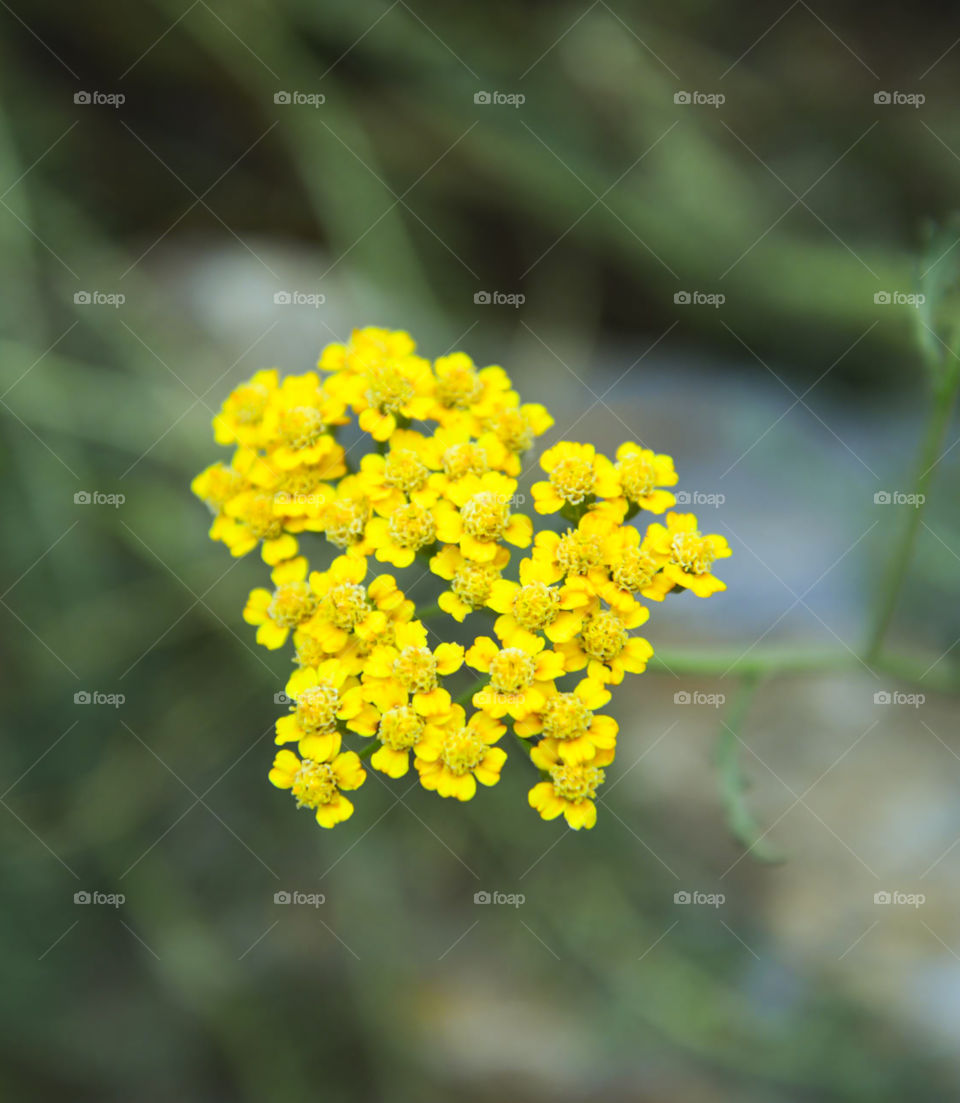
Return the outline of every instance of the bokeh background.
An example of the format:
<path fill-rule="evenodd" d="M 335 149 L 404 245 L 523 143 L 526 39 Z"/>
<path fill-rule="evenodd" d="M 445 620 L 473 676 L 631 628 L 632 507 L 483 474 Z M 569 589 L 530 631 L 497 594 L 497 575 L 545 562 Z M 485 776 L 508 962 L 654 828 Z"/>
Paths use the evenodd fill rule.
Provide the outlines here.
<path fill-rule="evenodd" d="M 3 693 L 0 950 L 3 984 L 0 1078 L 5 1098 L 78 1101 L 375 1100 L 842 1101 L 956 1098 L 960 1087 L 955 1028 L 960 1007 L 960 747 L 958 743 L 958 426 L 945 419 L 911 566 L 882 655 L 865 647 L 882 605 L 883 575 L 910 519 L 917 451 L 933 406 L 933 374 L 955 359 L 941 316 L 895 299 L 952 283 L 960 171 L 956 21 L 936 5 L 681 3 L 491 3 L 178 0 L 129 5 L 0 4 L 0 185 Z M 322 346 L 365 323 L 409 328 L 430 357 L 457 348 L 508 368 L 527 399 L 547 401 L 557 419 L 548 439 L 643 440 L 675 456 L 683 489 L 733 548 L 721 597 L 673 599 L 649 621 L 658 663 L 615 696 L 622 743 L 594 832 L 575 834 L 532 815 L 524 762 L 513 761 L 500 786 L 464 808 L 371 777 L 350 823 L 326 834 L 265 783 L 287 656 L 257 650 L 240 609 L 265 569 L 206 540 L 207 514 L 188 492 L 189 477 L 217 456 L 208 421 L 231 387 L 262 366 L 309 370 Z M 324 894 L 322 906 L 275 904 L 275 892 Z M 522 906 L 474 904 L 483 891 L 523 895 Z M 676 893 L 722 894 L 721 906 L 676 903 Z M 122 906 L 74 903 L 84 893 L 123 894 Z M 924 896 L 910 903 L 875 904 L 876 892 Z"/>

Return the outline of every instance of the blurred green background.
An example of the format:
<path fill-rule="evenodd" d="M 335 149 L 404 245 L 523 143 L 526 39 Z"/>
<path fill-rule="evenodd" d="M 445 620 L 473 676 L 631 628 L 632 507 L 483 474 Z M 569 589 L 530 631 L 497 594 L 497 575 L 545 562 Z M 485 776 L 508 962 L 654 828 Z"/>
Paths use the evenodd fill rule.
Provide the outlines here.
<path fill-rule="evenodd" d="M 911 514 L 881 496 L 912 492 L 914 457 L 932 401 L 928 360 L 952 364 L 935 317 L 895 299 L 947 278 L 960 250 L 947 224 L 960 195 L 960 135 L 953 22 L 938 6 L 704 3 L 516 4 L 221 2 L 70 5 L 40 1 L 0 9 L 0 212 L 4 653 L 2 1007 L 0 1081 L 5 1099 L 100 1101 L 349 1100 L 867 1101 L 955 1098 L 960 1090 L 955 1025 L 960 1008 L 958 674 L 958 427 L 946 419 L 912 564 L 889 639 L 897 661 L 864 653 L 883 575 Z M 724 500 L 703 522 L 732 541 L 724 596 L 655 609 L 647 633 L 662 659 L 614 697 L 622 744 L 594 832 L 574 834 L 527 809 L 525 763 L 513 759 L 499 787 L 456 809 L 417 788 L 368 779 L 351 822 L 327 834 L 265 783 L 287 655 L 257 650 L 240 610 L 265 568 L 207 541 L 207 513 L 187 492 L 190 476 L 217 456 L 208 421 L 232 386 L 263 365 L 307 371 L 322 345 L 365 323 L 410 328 L 429 357 L 457 348 L 508 368 L 528 401 L 546 401 L 558 421 L 547 442 L 568 435 L 607 447 L 634 435 L 675 456 L 684 491 Z M 275 892 L 323 893 L 322 906 L 274 903 Z M 524 895 L 521 907 L 474 904 L 482 891 Z M 122 906 L 74 903 L 74 893 L 124 894 Z M 923 894 L 923 905 L 873 903 L 876 892 Z M 682 892 L 723 894 L 721 907 L 674 902 Z M 123 704 L 84 703 L 82 694 L 123 695 Z M 482 298 L 523 295 L 519 308 Z M 283 301 L 322 294 L 320 307 Z M 83 497 L 123 495 L 119 507 Z"/>

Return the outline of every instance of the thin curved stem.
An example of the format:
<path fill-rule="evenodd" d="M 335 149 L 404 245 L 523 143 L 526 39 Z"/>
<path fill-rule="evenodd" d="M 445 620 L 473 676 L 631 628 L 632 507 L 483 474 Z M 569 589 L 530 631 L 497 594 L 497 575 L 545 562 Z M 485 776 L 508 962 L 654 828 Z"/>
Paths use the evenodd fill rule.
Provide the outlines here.
<path fill-rule="evenodd" d="M 928 495 L 960 386 L 960 363 L 951 347 L 948 351 L 951 358 L 936 386 L 933 406 L 919 454 L 913 492 L 917 496 L 886 574 L 874 623 L 870 634 L 866 655 L 869 663 L 879 659 L 886 635 L 894 615 L 912 558 Z"/>

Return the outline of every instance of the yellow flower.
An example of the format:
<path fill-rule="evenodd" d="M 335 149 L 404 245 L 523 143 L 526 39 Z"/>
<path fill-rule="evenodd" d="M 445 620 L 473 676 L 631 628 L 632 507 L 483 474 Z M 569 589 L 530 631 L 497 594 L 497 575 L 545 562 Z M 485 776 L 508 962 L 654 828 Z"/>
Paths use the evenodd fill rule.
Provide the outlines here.
<path fill-rule="evenodd" d="M 461 801 L 473 799 L 477 783 L 487 786 L 496 785 L 507 756 L 502 749 L 494 746 L 507 728 L 483 712 L 473 713 L 468 723 L 464 723 L 466 715 L 462 707 L 454 705 L 444 723 L 433 724 L 425 733 L 423 741 L 417 746 L 415 762 L 423 787 L 443 797 L 451 797 Z"/>
<path fill-rule="evenodd" d="M 598 753 L 612 752 L 616 745 L 618 726 L 613 717 L 596 715 L 594 710 L 609 702 L 610 694 L 602 683 L 584 677 L 573 692 L 558 693 L 548 698 L 539 712 L 515 724 L 516 735 L 525 737 L 541 733 L 554 744 L 560 760 L 567 765 L 575 765 L 595 759 Z"/>
<path fill-rule="evenodd" d="M 414 560 L 417 552 L 427 550 L 436 542 L 438 525 L 434 510 L 427 506 L 418 505 L 415 501 L 395 507 L 389 518 L 375 517 L 368 523 L 366 531 L 367 542 L 374 548 L 376 557 L 379 561 L 388 562 L 399 568 L 408 567 Z"/>
<path fill-rule="evenodd" d="M 438 606 L 461 623 L 470 612 L 483 608 L 487 603 L 494 585 L 500 579 L 502 570 L 509 561 L 510 554 L 506 548 L 498 547 L 495 557 L 490 563 L 477 563 L 464 557 L 457 546 L 447 545 L 429 560 L 431 571 L 451 583 L 450 589 L 442 592 L 438 599 Z"/>
<path fill-rule="evenodd" d="M 636 603 L 634 595 L 638 592 L 648 599 L 662 601 L 674 584 L 663 573 L 666 557 L 653 551 L 650 538 L 641 539 L 639 531 L 631 526 L 624 526 L 616 529 L 604 540 L 604 553 L 610 574 L 596 588 L 596 593 L 614 610 L 621 613 L 629 613 Z"/>
<path fill-rule="evenodd" d="M 561 579 L 585 578 L 595 587 L 607 578 L 605 540 L 617 528 L 617 524 L 609 516 L 596 510 L 589 510 L 579 521 L 575 529 L 568 529 L 563 535 L 548 530 L 537 533 L 531 557 L 550 571 L 549 581 L 555 582 Z"/>
<path fill-rule="evenodd" d="M 215 520 L 210 532 L 212 538 L 224 542 L 234 557 L 245 555 L 262 541 L 261 553 L 263 560 L 272 566 L 296 556 L 298 551 L 298 542 L 289 530 L 294 524 L 275 513 L 273 495 L 259 490 L 249 490 L 236 495 L 225 504 L 223 513 Z"/>
<path fill-rule="evenodd" d="M 341 446 L 331 440 L 330 447 L 317 462 L 299 464 L 289 468 L 277 467 L 272 457 L 254 456 L 247 465 L 246 476 L 254 486 L 273 495 L 273 512 L 284 520 L 307 519 L 311 521 L 321 517 L 324 506 L 336 496 L 329 482 L 346 474 L 345 453 Z M 320 531 L 321 525 L 308 524 L 314 531 Z"/>
<path fill-rule="evenodd" d="M 430 482 L 435 451 L 423 435 L 414 431 L 398 429 L 391 438 L 389 451 L 385 454 L 372 453 L 362 457 L 360 478 L 375 512 L 386 518 L 399 506 L 411 501 L 428 506 L 437 500 L 439 493 Z"/>
<path fill-rule="evenodd" d="M 425 441 L 425 461 L 434 471 L 430 478 L 430 484 L 439 496 L 449 497 L 449 489 L 468 476 L 480 477 L 490 471 L 503 470 L 508 454 L 503 445 L 491 434 L 486 434 L 482 442 L 476 439 L 472 426 L 468 420 L 460 419 L 451 425 L 439 426 L 431 437 Z"/>
<path fill-rule="evenodd" d="M 493 584 L 487 605 L 501 615 L 495 623 L 496 635 L 510 647 L 524 646 L 537 638 L 538 632 L 544 632 L 551 642 L 567 642 L 580 632 L 583 618 L 581 609 L 589 602 L 588 596 L 571 586 L 551 587 L 552 573 L 549 567 L 532 559 L 524 559 L 519 565 L 520 583 L 501 579 Z"/>
<path fill-rule="evenodd" d="M 653 524 L 648 528 L 651 550 L 667 558 L 663 571 L 665 579 L 671 583 L 688 589 L 699 597 L 706 597 L 726 589 L 726 585 L 710 573 L 715 559 L 728 557 L 732 554 L 725 537 L 716 534 L 702 535 L 698 529 L 696 515 L 670 512 L 666 516 L 667 525 Z"/>
<path fill-rule="evenodd" d="M 429 757 L 431 745 L 445 737 L 446 731 L 443 726 L 451 721 L 452 712 L 432 718 L 426 718 L 409 705 L 396 705 L 382 714 L 376 735 L 381 745 L 370 757 L 371 765 L 391 777 L 400 778 L 408 774 L 411 749 L 417 757 L 423 749 Z"/>
<path fill-rule="evenodd" d="M 363 582 L 367 569 L 366 559 L 355 556 L 344 555 L 336 558 L 326 572 L 311 572 L 309 582 L 316 604 L 316 610 L 306 629 L 317 642 L 323 651 L 332 654 L 344 648 L 354 634 L 364 638 L 372 638 L 385 629 L 387 619 L 385 614 L 375 607 Z"/>
<path fill-rule="evenodd" d="M 518 476 L 521 470 L 521 454 L 531 448 L 536 437 L 541 435 L 554 424 L 554 419 L 542 404 L 529 404 L 505 406 L 486 421 L 479 443 L 486 449 L 495 441 L 505 450 L 504 462 L 497 467 L 510 476 Z M 514 395 L 513 402 L 518 402 Z"/>
<path fill-rule="evenodd" d="M 532 538 L 532 522 L 524 515 L 510 513 L 510 502 L 516 488 L 516 481 L 496 472 L 489 472 L 481 476 L 467 476 L 448 489 L 449 499 L 440 501 L 435 508 L 437 538 L 445 544 L 458 544 L 463 557 L 481 563 L 492 563 L 497 557 L 499 541 L 504 540 L 519 547 L 528 547 Z"/>
<path fill-rule="evenodd" d="M 463 417 L 469 418 L 473 433 L 477 433 L 485 421 L 514 398 L 509 377 L 502 367 L 492 366 L 478 370 L 469 356 L 461 351 L 437 358 L 433 364 L 436 378 L 436 406 L 430 415 L 442 424 L 463 424 Z"/>
<path fill-rule="evenodd" d="M 571 641 L 557 645 L 557 649 L 564 657 L 566 670 L 575 671 L 588 667 L 589 678 L 620 685 L 626 672 L 638 673 L 644 670 L 653 650 L 649 642 L 640 637 L 629 637 L 629 630 L 643 624 L 649 618 L 649 610 L 638 603 L 629 612 L 617 613 L 610 610 L 597 611 L 585 620 L 580 635 Z"/>
<path fill-rule="evenodd" d="M 357 475 L 346 475 L 337 486 L 335 495 L 323 505 L 320 516 L 323 531 L 328 541 L 340 548 L 359 555 L 369 554 L 369 543 L 365 540 L 367 524 L 372 513 L 364 482 Z"/>
<path fill-rule="evenodd" d="M 326 368 L 339 364 L 326 382 L 325 388 L 330 395 L 348 405 L 359 415 L 358 425 L 378 441 L 387 441 L 398 425 L 398 419 L 409 421 L 429 417 L 433 408 L 435 382 L 429 361 L 410 352 L 397 352 L 412 343 L 406 334 L 397 335 L 400 341 L 394 341 L 391 335 L 368 340 L 355 332 L 348 351 L 322 356 L 319 366 Z"/>
<path fill-rule="evenodd" d="M 546 820 L 552 820 L 563 814 L 569 827 L 575 830 L 594 827 L 597 816 L 595 803 L 596 792 L 605 779 L 605 772 L 601 767 L 613 760 L 613 751 L 598 751 L 592 760 L 575 764 L 565 762 L 560 757 L 556 741 L 544 738 L 531 752 L 531 758 L 540 769 L 548 773 L 548 779 L 537 784 L 528 793 L 529 804 Z"/>
<path fill-rule="evenodd" d="M 673 459 L 668 455 L 655 453 L 632 442 L 626 442 L 617 449 L 615 468 L 623 496 L 632 507 L 644 509 L 658 514 L 673 506 L 677 500 L 673 494 L 659 488 L 677 485 L 678 477 L 674 469 Z"/>
<path fill-rule="evenodd" d="M 250 594 L 243 615 L 247 623 L 258 626 L 256 638 L 258 644 L 273 650 L 282 647 L 292 629 L 312 618 L 317 606 L 317 598 L 305 580 L 308 566 L 304 556 L 276 565 L 270 576 L 275 588 L 272 592 L 263 588 L 254 589 Z"/>
<path fill-rule="evenodd" d="M 352 802 L 342 795 L 342 790 L 354 790 L 360 787 L 367 777 L 357 754 L 349 750 L 327 760 L 300 759 L 291 751 L 285 749 L 278 752 L 268 778 L 278 788 L 292 790 L 298 807 L 307 807 L 314 810 L 317 823 L 322 827 L 330 828 L 350 817 L 354 810 Z"/>
<path fill-rule="evenodd" d="M 426 646 L 426 629 L 420 621 L 396 626 L 395 645 L 375 646 L 363 668 L 363 688 L 366 699 L 373 702 L 382 713 L 395 706 L 410 703 L 419 715 L 434 717 L 448 712 L 451 706 L 450 693 L 440 685 L 440 677 L 455 673 L 463 664 L 464 650 L 460 644 L 442 643 L 432 650 Z"/>
<path fill-rule="evenodd" d="M 542 707 L 547 697 L 556 692 L 555 680 L 564 674 L 564 657 L 552 650 L 544 650 L 544 639 L 534 636 L 515 647 L 498 647 L 490 637 L 479 636 L 465 655 L 466 663 L 477 671 L 489 675 L 489 685 L 473 695 L 473 705 L 496 719 L 509 715 L 518 720 L 522 720 Z"/>
<path fill-rule="evenodd" d="M 301 668 L 292 674 L 286 685 L 286 694 L 293 702 L 290 715 L 279 718 L 276 723 L 275 743 L 298 742 L 301 753 L 311 758 L 324 760 L 337 753 L 341 744 L 340 721 L 347 728 L 362 735 L 370 735 L 376 730 L 378 715 L 376 709 L 364 700 L 358 680 L 348 674 L 346 668 L 335 659 L 328 659 L 316 668 Z"/>
<path fill-rule="evenodd" d="M 257 371 L 251 379 L 235 388 L 224 402 L 220 412 L 213 419 L 214 436 L 217 443 L 223 445 L 237 443 L 254 448 L 260 446 L 264 439 L 262 423 L 270 400 L 278 385 L 278 373 L 276 369 Z"/>
<path fill-rule="evenodd" d="M 589 505 L 595 498 L 617 498 L 620 489 L 616 471 L 608 459 L 597 452 L 593 445 L 562 441 L 548 449 L 540 459 L 541 467 L 549 474 L 549 480 L 535 483 L 532 488 L 536 511 L 543 514 L 556 512 L 567 507 L 580 507 L 585 503 Z"/>
<path fill-rule="evenodd" d="M 348 344 L 335 343 L 325 347 L 318 362 L 318 368 L 330 372 L 344 371 L 350 373 L 362 372 L 368 364 L 405 358 L 415 351 L 415 342 L 406 331 L 393 331 L 376 327 L 366 327 L 353 330 Z"/>
<path fill-rule="evenodd" d="M 361 577 L 360 570 L 365 568 L 365 559 L 347 555 L 335 561 L 331 568 L 339 580 L 329 577 L 319 584 L 321 591 L 329 582 L 329 588 L 321 595 L 317 613 L 294 631 L 297 664 L 302 667 L 317 666 L 334 656 L 350 674 L 360 674 L 374 647 L 393 643 L 396 626 L 412 621 L 415 610 L 414 603 L 406 598 L 391 575 L 379 575 L 364 589 L 363 603 L 351 577 Z"/>
<path fill-rule="evenodd" d="M 523 403 L 502 366 L 479 368 L 463 351 L 425 360 L 408 333 L 367 326 L 322 351 L 317 370 L 280 379 L 276 369 L 261 371 L 232 391 L 213 420 L 215 440 L 234 449 L 229 463 L 212 463 L 190 485 L 213 514 L 209 535 L 240 557 L 259 546 L 273 585 L 251 590 L 243 612 L 262 645 L 275 650 L 293 639 L 295 669 L 286 686 L 292 708 L 276 724 L 276 743 L 297 746 L 279 751 L 269 777 L 329 827 L 349 817 L 354 807 L 343 795 L 367 777 L 357 755 L 342 746 L 357 735 L 369 739 L 372 767 L 394 779 L 409 775 L 411 757 L 424 788 L 464 801 L 498 780 L 507 754 L 496 745 L 510 717 L 544 778 L 529 793 L 530 802 L 546 820 L 563 815 L 572 828 L 594 826 L 595 793 L 616 750 L 617 723 L 600 712 L 627 673 L 642 672 L 653 651 L 647 640 L 630 634 L 650 616 L 640 598 L 658 602 L 678 586 L 705 597 L 726 587 L 712 575 L 713 562 L 731 554 L 724 537 L 699 532 L 694 515 L 670 512 L 644 532 L 628 523 L 641 508 L 660 515 L 675 504 L 673 459 L 630 441 L 619 446 L 614 463 L 589 443 L 557 442 L 540 459 L 547 477 L 532 487 L 536 514 L 562 513 L 570 526 L 536 534 L 530 517 L 513 512 L 522 456 L 554 422 L 544 405 Z M 369 558 L 407 568 L 420 552 L 445 585 L 438 608 L 459 623 L 471 612 L 493 609 L 495 638 L 479 635 L 468 649 L 449 641 L 428 647 L 428 629 L 390 573 L 368 580 Z M 465 662 L 484 676 L 470 720 L 444 684 Z M 326 569 L 310 573 L 297 536 L 318 532 L 340 551 Z M 364 441 L 352 433 L 349 452 L 335 438 L 354 418 L 368 448 L 351 462 L 350 454 Z M 513 547 L 529 548 L 514 577 L 504 578 Z M 585 670 L 575 689 L 558 691 L 557 680 Z"/>
<path fill-rule="evenodd" d="M 343 421 L 343 403 L 326 395 L 320 386 L 319 376 L 312 372 L 299 376 L 288 376 L 272 395 L 262 418 L 262 438 L 267 448 L 271 466 L 283 470 L 320 462 L 336 448 L 336 443 L 328 428 Z"/>
<path fill-rule="evenodd" d="M 242 474 L 231 466 L 216 462 L 208 467 L 191 481 L 191 491 L 206 504 L 214 514 L 220 514 L 227 502 L 249 487 Z"/>

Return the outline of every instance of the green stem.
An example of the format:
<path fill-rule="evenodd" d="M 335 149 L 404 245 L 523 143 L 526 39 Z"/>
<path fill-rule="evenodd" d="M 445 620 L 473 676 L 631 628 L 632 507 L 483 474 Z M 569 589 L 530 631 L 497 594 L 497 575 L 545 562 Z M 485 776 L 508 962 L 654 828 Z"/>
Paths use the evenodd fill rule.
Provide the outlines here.
<path fill-rule="evenodd" d="M 435 603 L 421 608 L 417 610 L 417 619 L 423 621 L 432 616 L 434 616 L 444 611 Z"/>
<path fill-rule="evenodd" d="M 486 686 L 487 681 L 484 677 L 476 681 L 459 695 L 454 701 L 454 703 L 463 706 L 470 702 L 474 694 L 478 692 Z"/>
<path fill-rule="evenodd" d="M 360 759 L 368 759 L 377 749 L 381 742 L 377 739 L 372 737 L 362 749 L 356 753 Z"/>
<path fill-rule="evenodd" d="M 839 648 L 759 648 L 746 654 L 736 649 L 703 650 L 691 649 L 676 652 L 660 649 L 646 667 L 651 674 L 698 675 L 702 677 L 764 677 L 844 674 L 870 671 L 866 663 L 850 651 Z M 888 652 L 880 656 L 872 665 L 873 670 L 887 673 L 907 683 L 915 683 L 928 689 L 949 692 L 960 692 L 960 672 L 946 664 L 938 665 L 939 654 L 933 652 L 910 654 L 892 654 Z"/>
<path fill-rule="evenodd" d="M 885 579 L 875 621 L 870 635 L 866 655 L 868 662 L 874 662 L 880 657 L 885 637 L 896 609 L 912 556 L 922 521 L 927 496 L 949 424 L 960 383 L 960 366 L 951 347 L 949 351 L 950 358 L 936 384 L 933 407 L 921 445 L 913 491 L 919 503 L 911 511 Z"/>
<path fill-rule="evenodd" d="M 715 751 L 715 759 L 719 774 L 721 796 L 724 804 L 728 826 L 735 839 L 744 845 L 759 860 L 769 862 L 782 860 L 781 856 L 762 841 L 763 833 L 744 799 L 747 785 L 741 766 L 739 751 L 739 735 L 762 677 L 758 673 L 744 676 L 720 730 Z"/>
<path fill-rule="evenodd" d="M 512 724 L 510 724 L 510 732 L 514 741 L 523 751 L 526 758 L 532 762 L 532 750 L 533 748 L 529 740 L 525 739 L 517 734 Z"/>

